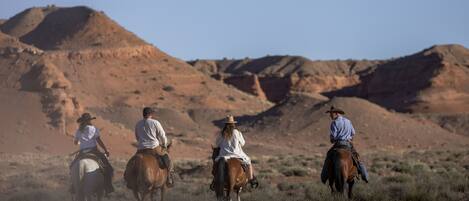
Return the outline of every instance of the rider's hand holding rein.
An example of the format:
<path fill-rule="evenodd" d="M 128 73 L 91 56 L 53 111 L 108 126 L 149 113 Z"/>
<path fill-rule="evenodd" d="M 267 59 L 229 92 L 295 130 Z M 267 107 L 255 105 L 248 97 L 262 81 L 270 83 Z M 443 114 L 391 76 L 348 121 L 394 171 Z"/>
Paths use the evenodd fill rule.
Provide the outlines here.
<path fill-rule="evenodd" d="M 110 155 L 110 154 L 103 142 L 100 137 L 97 137 L 96 140 L 99 146 L 103 149 L 106 156 L 107 157 L 111 156 Z"/>

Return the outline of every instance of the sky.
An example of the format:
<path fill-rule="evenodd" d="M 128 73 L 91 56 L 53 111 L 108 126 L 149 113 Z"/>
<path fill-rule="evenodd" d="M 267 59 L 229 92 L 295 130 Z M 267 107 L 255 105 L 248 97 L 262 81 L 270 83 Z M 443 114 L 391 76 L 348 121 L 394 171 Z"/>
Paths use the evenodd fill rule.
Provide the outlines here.
<path fill-rule="evenodd" d="M 334 59 L 383 59 L 408 55 L 437 44 L 457 43 L 469 48 L 469 0 L 309 0 L 168 0 L 12 0 L 0 0 L 0 18 L 8 18 L 29 7 L 51 4 L 58 6 L 67 6 L 84 5 L 102 11 L 125 28 L 171 55 L 185 60 L 200 59 L 243 58 L 247 57 L 254 58 L 270 55 L 298 55 L 317 60 Z"/>

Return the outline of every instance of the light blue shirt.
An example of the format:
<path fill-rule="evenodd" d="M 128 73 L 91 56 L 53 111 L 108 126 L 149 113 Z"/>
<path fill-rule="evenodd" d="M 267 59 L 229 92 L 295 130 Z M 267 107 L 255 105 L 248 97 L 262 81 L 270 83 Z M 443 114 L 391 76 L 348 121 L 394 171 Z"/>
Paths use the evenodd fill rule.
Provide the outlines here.
<path fill-rule="evenodd" d="M 82 150 L 96 147 L 97 145 L 96 139 L 100 136 L 99 130 L 94 126 L 92 125 L 88 125 L 82 130 L 78 129 L 75 134 L 75 140 L 78 140 L 80 143 L 80 150 Z"/>
<path fill-rule="evenodd" d="M 352 139 L 355 133 L 355 131 L 351 122 L 351 121 L 346 118 L 342 116 L 338 116 L 335 120 L 332 121 L 330 128 L 331 132 L 330 133 L 330 137 L 331 141 L 335 142 L 336 141 L 347 141 Z"/>

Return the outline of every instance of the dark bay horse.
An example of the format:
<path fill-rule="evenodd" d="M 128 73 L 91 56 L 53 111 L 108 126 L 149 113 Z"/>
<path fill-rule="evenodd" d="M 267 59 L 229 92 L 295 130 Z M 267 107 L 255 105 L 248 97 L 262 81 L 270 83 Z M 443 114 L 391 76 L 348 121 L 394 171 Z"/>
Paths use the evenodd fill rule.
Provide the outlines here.
<path fill-rule="evenodd" d="M 160 190 L 161 201 L 164 201 L 165 193 L 167 186 L 167 180 L 169 172 L 167 168 L 164 168 L 152 153 L 137 153 L 130 159 L 128 163 L 124 174 L 124 178 L 127 184 L 127 187 L 132 190 L 135 197 L 138 201 L 144 201 L 149 194 L 152 201 L 154 200 L 158 190 Z M 169 150 L 172 144 L 169 144 L 167 149 L 169 153 Z"/>
<path fill-rule="evenodd" d="M 215 180 L 214 186 L 216 194 L 217 200 L 222 201 L 231 200 L 232 192 L 236 192 L 237 196 L 237 200 L 240 201 L 240 194 L 242 190 L 248 182 L 248 176 L 243 169 L 242 165 L 241 160 L 233 158 L 228 160 L 220 159 L 215 163 L 215 158 L 217 157 L 219 152 L 219 148 L 214 148 L 212 157 L 214 164 L 214 182 Z"/>
<path fill-rule="evenodd" d="M 328 176 L 329 184 L 332 193 L 336 192 L 336 191 L 342 194 L 344 193 L 345 185 L 348 184 L 348 197 L 351 198 L 352 196 L 352 189 L 355 182 L 354 179 L 358 174 L 357 169 L 354 165 L 352 157 L 352 153 L 349 149 L 345 148 L 333 148 L 330 152 L 328 157 L 329 157 L 328 163 L 327 168 L 328 166 Z"/>

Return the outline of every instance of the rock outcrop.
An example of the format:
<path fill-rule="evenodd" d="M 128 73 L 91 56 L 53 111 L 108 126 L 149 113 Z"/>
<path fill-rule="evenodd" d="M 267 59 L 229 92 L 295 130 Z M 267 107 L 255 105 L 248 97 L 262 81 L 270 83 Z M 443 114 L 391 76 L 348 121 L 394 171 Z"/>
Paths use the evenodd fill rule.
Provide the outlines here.
<path fill-rule="evenodd" d="M 204 73 L 217 77 L 222 77 L 225 82 L 234 86 L 241 90 L 245 91 L 245 80 L 239 79 L 235 79 L 239 82 L 234 82 L 232 77 L 238 77 L 247 73 L 257 75 L 262 89 L 268 100 L 278 102 L 285 98 L 290 92 L 317 93 L 327 93 L 350 87 L 353 87 L 361 83 L 361 77 L 373 71 L 380 61 L 355 61 L 351 60 L 343 61 L 312 61 L 304 57 L 292 56 L 269 56 L 256 59 L 230 60 L 198 60 L 189 62 L 195 68 Z M 223 77 L 218 75 L 223 73 Z"/>
<path fill-rule="evenodd" d="M 458 45 L 443 45 L 439 46 L 434 46 L 412 55 L 396 59 L 381 65 L 363 82 L 363 90 L 361 95 L 374 102 L 386 107 L 400 111 L 423 112 L 469 112 L 469 50 L 462 46 Z"/>

